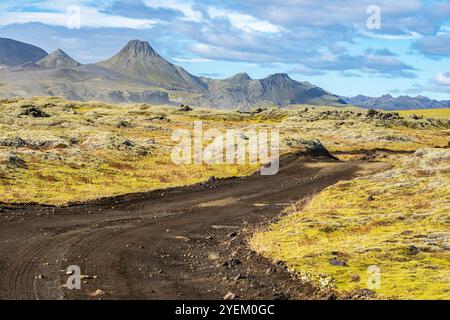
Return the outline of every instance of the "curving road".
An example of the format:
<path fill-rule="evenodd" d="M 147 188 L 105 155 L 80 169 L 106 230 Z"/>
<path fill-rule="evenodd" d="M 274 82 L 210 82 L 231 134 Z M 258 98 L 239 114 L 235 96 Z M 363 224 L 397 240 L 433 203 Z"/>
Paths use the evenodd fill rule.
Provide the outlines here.
<path fill-rule="evenodd" d="M 386 166 L 377 162 L 358 161 L 346 162 L 290 156 L 282 160 L 282 167 L 276 176 L 261 176 L 257 174 L 244 178 L 232 178 L 188 187 L 122 196 L 64 208 L 33 206 L 0 206 L 0 299 L 221 299 L 230 290 L 240 299 L 317 298 L 321 295 L 313 288 L 302 284 L 289 273 L 282 263 L 275 264 L 257 255 L 248 248 L 246 239 L 254 229 L 278 218 L 282 210 L 291 203 L 307 197 L 340 180 L 352 178 L 369 170 L 381 170 Z M 81 290 L 70 290 L 64 286 L 67 280 L 66 269 L 70 265 L 80 266 L 82 275 Z"/>

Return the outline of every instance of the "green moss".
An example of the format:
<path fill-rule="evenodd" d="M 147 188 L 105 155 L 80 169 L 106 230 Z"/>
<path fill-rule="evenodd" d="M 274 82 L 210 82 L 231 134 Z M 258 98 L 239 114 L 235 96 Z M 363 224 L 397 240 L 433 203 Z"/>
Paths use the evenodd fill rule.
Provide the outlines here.
<path fill-rule="evenodd" d="M 255 235 L 251 241 L 252 246 L 261 253 L 271 258 L 284 260 L 295 272 L 317 275 L 325 275 L 331 278 L 335 287 L 341 292 L 367 288 L 368 267 L 374 265 L 381 269 L 381 287 L 375 290 L 379 298 L 426 299 L 445 299 L 449 297 L 450 265 L 450 254 L 449 247 L 450 233 L 448 227 L 450 215 L 450 174 L 447 170 L 450 160 L 433 160 L 429 163 L 415 156 L 413 159 L 398 158 L 393 169 L 383 173 L 340 183 L 328 188 L 316 196 L 303 211 L 290 214 L 264 231 Z M 330 263 L 331 258 L 344 262 L 346 266 L 337 266 Z M 421 172 L 426 169 L 431 171 L 425 176 Z M 450 150 L 446 158 L 450 159 Z"/>

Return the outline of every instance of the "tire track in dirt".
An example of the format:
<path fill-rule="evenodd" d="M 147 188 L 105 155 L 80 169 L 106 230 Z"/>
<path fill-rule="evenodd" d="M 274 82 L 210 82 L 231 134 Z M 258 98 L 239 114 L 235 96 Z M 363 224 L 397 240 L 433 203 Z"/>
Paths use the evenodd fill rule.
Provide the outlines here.
<path fill-rule="evenodd" d="M 360 161 L 342 162 L 324 159 L 302 158 L 292 156 L 284 159 L 279 173 L 274 176 L 261 176 L 257 174 L 243 178 L 233 178 L 193 186 L 118 197 L 62 208 L 50 208 L 30 206 L 8 209 L 0 215 L 0 242 L 6 245 L 0 247 L 0 299 L 99 299 L 178 299 L 220 299 L 229 290 L 235 292 L 239 298 L 312 298 L 317 296 L 315 289 L 301 283 L 281 265 L 275 265 L 252 252 L 247 246 L 246 239 L 254 228 L 277 218 L 286 205 L 308 197 L 339 180 L 354 178 L 364 170 L 383 170 L 385 165 L 374 162 Z M 81 266 L 82 274 L 91 276 L 83 281 L 81 290 L 62 289 L 68 277 L 63 272 L 71 264 Z M 105 294 L 93 295 L 100 288 Z"/>

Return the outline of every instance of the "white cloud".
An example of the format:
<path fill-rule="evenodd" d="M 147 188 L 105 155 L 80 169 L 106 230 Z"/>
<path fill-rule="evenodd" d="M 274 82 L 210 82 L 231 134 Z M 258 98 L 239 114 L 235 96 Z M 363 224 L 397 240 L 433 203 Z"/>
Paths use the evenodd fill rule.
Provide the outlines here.
<path fill-rule="evenodd" d="M 232 26 L 240 30 L 247 32 L 253 32 L 255 31 L 267 33 L 277 33 L 281 31 L 281 27 L 275 25 L 269 22 L 260 20 L 250 15 L 239 13 L 232 11 L 225 10 L 212 7 L 208 7 L 208 15 L 212 18 L 227 18 L 230 22 Z"/>
<path fill-rule="evenodd" d="M 176 0 L 144 0 L 145 5 L 149 7 L 157 9 L 157 8 L 170 9 L 178 11 L 182 13 L 184 17 L 183 20 L 190 21 L 198 22 L 202 21 L 203 17 L 200 11 L 193 9 L 192 3 L 185 2 Z"/>
<path fill-rule="evenodd" d="M 450 86 L 450 72 L 446 73 L 440 73 L 436 74 L 436 75 L 434 79 L 436 83 L 436 84 L 446 86 Z"/>
<path fill-rule="evenodd" d="M 106 27 L 139 29 L 144 28 L 149 28 L 158 22 L 156 20 L 144 19 L 137 19 L 111 15 L 99 12 L 96 8 L 89 7 L 84 6 L 80 8 L 81 27 L 88 27 L 101 28 Z M 69 13 L 65 12 L 0 12 L 0 25 L 6 25 L 16 23 L 22 23 L 39 22 L 50 25 L 66 27 L 69 19 Z"/>
<path fill-rule="evenodd" d="M 201 58 L 185 58 L 179 57 L 177 58 L 173 58 L 173 60 L 178 62 L 193 63 L 201 63 L 213 61 L 211 59 Z"/>
<path fill-rule="evenodd" d="M 396 41 L 397 40 L 409 40 L 418 39 L 422 37 L 422 35 L 416 32 L 410 31 L 405 31 L 405 34 L 393 35 L 395 34 L 386 34 L 370 32 L 366 31 L 362 29 L 359 29 L 356 31 L 360 34 L 370 38 L 384 40 L 392 40 Z"/>

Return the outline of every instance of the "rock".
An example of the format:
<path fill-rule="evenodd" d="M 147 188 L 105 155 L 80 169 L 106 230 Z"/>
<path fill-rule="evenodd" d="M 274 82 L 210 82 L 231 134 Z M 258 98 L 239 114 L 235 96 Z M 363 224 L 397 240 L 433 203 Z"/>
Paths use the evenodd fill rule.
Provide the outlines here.
<path fill-rule="evenodd" d="M 238 259 L 233 258 L 233 259 L 226 260 L 223 264 L 224 267 L 228 268 L 232 268 L 237 266 L 241 264 L 241 261 Z"/>
<path fill-rule="evenodd" d="M 15 137 L 10 137 L 0 138 L 0 146 L 11 147 L 15 147 L 15 148 L 28 146 L 27 145 L 26 141 L 17 136 Z"/>
<path fill-rule="evenodd" d="M 320 300 L 336 300 L 337 298 L 336 294 L 332 293 L 331 293 L 327 295 Z"/>
<path fill-rule="evenodd" d="M 131 128 L 132 126 L 132 125 L 129 121 L 125 120 L 122 120 L 120 121 L 116 124 L 117 129 L 118 128 Z"/>
<path fill-rule="evenodd" d="M 220 257 L 218 254 L 214 253 L 209 253 L 208 255 L 208 259 L 214 261 L 219 259 Z"/>
<path fill-rule="evenodd" d="M 42 111 L 38 108 L 33 106 L 27 106 L 25 110 L 19 114 L 21 115 L 19 116 L 31 116 L 37 118 L 43 118 L 50 117 L 49 115 Z"/>
<path fill-rule="evenodd" d="M 8 152 L 6 153 L 0 153 L 0 163 L 2 163 L 8 167 L 11 168 L 23 168 L 23 169 L 27 168 L 27 165 L 25 161 L 15 154 L 13 153 Z"/>
<path fill-rule="evenodd" d="M 105 292 L 103 290 L 99 289 L 96 290 L 96 291 L 91 294 L 92 297 L 93 295 L 93 297 L 105 295 Z"/>
<path fill-rule="evenodd" d="M 371 299 L 375 297 L 375 292 L 371 290 L 367 289 L 359 289 L 350 293 L 350 297 L 348 298 L 355 299 Z"/>
<path fill-rule="evenodd" d="M 360 280 L 360 276 L 358 275 L 353 275 L 350 277 L 352 282 L 359 282 Z"/>
<path fill-rule="evenodd" d="M 217 180 L 217 178 L 213 176 L 211 176 L 211 178 L 210 176 L 206 182 L 209 184 L 211 184 Z"/>
<path fill-rule="evenodd" d="M 406 247 L 406 254 L 411 255 L 415 255 L 419 253 L 420 251 L 416 246 L 412 245 Z"/>
<path fill-rule="evenodd" d="M 192 111 L 193 109 L 187 105 L 185 105 L 181 104 L 178 108 L 177 111 L 186 112 Z"/>
<path fill-rule="evenodd" d="M 347 263 L 344 261 L 333 258 L 334 259 L 330 259 L 329 263 L 332 265 L 337 266 L 347 266 Z"/>
<path fill-rule="evenodd" d="M 234 300 L 236 298 L 236 294 L 232 293 L 234 292 L 228 291 L 226 295 L 222 298 L 225 300 Z"/>
<path fill-rule="evenodd" d="M 287 149 L 291 149 L 298 150 L 297 153 L 299 155 L 313 156 L 318 157 L 322 157 L 336 159 L 333 155 L 331 155 L 327 149 L 323 145 L 319 140 L 306 140 L 302 138 L 289 137 L 285 139 L 284 138 L 283 143 Z"/>

